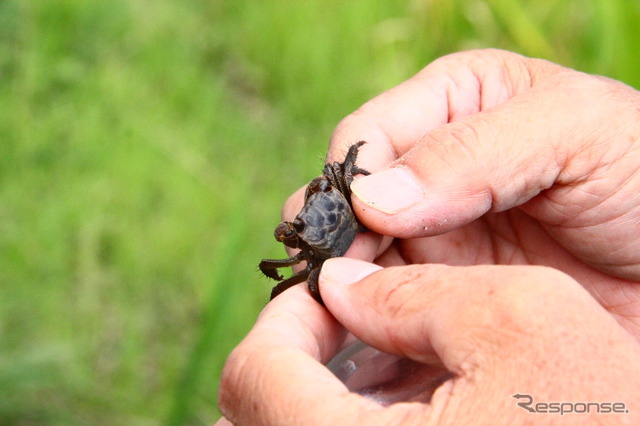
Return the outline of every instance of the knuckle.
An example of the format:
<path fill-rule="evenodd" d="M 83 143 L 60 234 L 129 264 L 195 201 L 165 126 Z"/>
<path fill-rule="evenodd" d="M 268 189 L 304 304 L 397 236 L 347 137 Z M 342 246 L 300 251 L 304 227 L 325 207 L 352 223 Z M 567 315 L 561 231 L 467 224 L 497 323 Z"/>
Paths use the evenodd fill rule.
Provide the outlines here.
<path fill-rule="evenodd" d="M 234 402 L 237 398 L 236 398 L 241 380 L 242 372 L 245 371 L 245 365 L 247 358 L 243 351 L 242 346 L 237 346 L 230 354 L 224 366 L 221 374 L 218 399 L 220 408 L 226 416 L 233 406 Z"/>
<path fill-rule="evenodd" d="M 259 339 L 248 337 L 232 351 L 227 360 L 221 374 L 218 398 L 218 406 L 224 417 L 234 424 L 245 424 L 253 422 L 257 419 L 264 419 L 268 417 L 278 417 L 278 413 L 273 406 L 265 403 L 266 398 L 277 393 L 273 388 L 278 388 L 281 383 L 273 379 L 281 377 L 282 365 L 278 365 L 280 360 L 287 357 L 286 349 L 275 345 L 267 344 Z M 264 424 L 273 424 L 266 420 Z"/>
<path fill-rule="evenodd" d="M 256 386 L 258 386 L 259 382 L 253 375 L 262 370 L 254 364 L 258 358 L 255 350 L 252 350 L 249 345 L 242 343 L 230 353 L 224 366 L 221 374 L 218 397 L 218 404 L 221 411 L 226 418 L 232 421 L 239 415 L 251 415 L 252 408 L 252 404 L 247 405 L 248 395 L 257 392 Z"/>
<path fill-rule="evenodd" d="M 497 128 L 489 121 L 479 115 L 460 121 L 455 121 L 439 127 L 425 136 L 416 144 L 416 148 L 399 160 L 414 170 L 418 176 L 424 174 L 423 170 L 428 170 L 430 180 L 445 179 L 450 180 L 455 178 L 463 186 L 476 185 L 487 186 L 488 182 L 483 177 L 490 175 L 489 170 L 493 166 L 491 157 L 487 155 L 487 147 L 496 146 L 496 142 L 499 138 Z"/>
<path fill-rule="evenodd" d="M 616 115 L 620 114 L 628 120 L 627 113 L 637 111 L 638 103 L 637 91 L 631 87 L 620 82 L 603 76 L 592 75 L 572 70 L 568 70 L 557 74 L 551 83 L 564 88 L 564 93 L 570 93 L 572 102 L 576 105 L 583 107 L 586 111 L 593 111 L 594 114 L 613 117 L 611 113 L 612 110 L 616 111 Z"/>
<path fill-rule="evenodd" d="M 429 64 L 428 67 L 447 72 L 454 72 L 462 67 L 474 68 L 478 64 L 487 62 L 487 58 L 492 58 L 495 56 L 501 56 L 509 53 L 505 51 L 501 51 L 496 49 L 474 49 L 460 52 L 455 52 L 439 57 Z M 511 55 L 515 56 L 515 54 L 509 54 Z"/>
<path fill-rule="evenodd" d="M 477 161 L 477 155 L 473 153 L 479 145 L 481 140 L 486 144 L 490 142 L 489 138 L 496 138 L 497 132 L 485 121 L 477 118 L 473 120 L 466 120 L 451 122 L 431 132 L 424 138 L 420 142 L 421 148 L 427 150 L 430 154 L 438 156 L 443 161 L 448 162 L 452 157 L 457 162 L 464 163 L 466 167 Z M 465 158 L 470 161 L 464 161 Z"/>

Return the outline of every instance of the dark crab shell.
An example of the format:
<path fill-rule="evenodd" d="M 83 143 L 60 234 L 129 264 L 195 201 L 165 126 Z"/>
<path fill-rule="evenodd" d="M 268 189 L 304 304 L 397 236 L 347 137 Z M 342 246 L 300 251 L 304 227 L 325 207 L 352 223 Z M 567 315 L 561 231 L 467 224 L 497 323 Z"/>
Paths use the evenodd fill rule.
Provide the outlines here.
<path fill-rule="evenodd" d="M 348 202 L 342 193 L 336 187 L 324 192 L 317 192 L 311 195 L 302 209 L 295 218 L 304 223 L 304 230 L 297 235 L 312 248 L 316 259 L 322 261 L 330 258 L 344 255 L 354 240 L 359 231 L 359 224 Z"/>

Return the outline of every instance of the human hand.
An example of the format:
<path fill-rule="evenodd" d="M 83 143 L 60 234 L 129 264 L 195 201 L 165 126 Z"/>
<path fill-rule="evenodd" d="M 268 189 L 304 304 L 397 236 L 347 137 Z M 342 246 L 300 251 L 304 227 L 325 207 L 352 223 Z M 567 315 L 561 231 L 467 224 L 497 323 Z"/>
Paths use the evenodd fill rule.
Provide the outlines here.
<path fill-rule="evenodd" d="M 308 296 L 306 289 L 296 286 L 276 298 L 266 307 L 252 331 L 230 356 L 224 370 L 220 391 L 220 407 L 226 418 L 235 424 L 507 424 L 550 423 L 563 419 L 584 424 L 588 421 L 611 424 L 637 423 L 640 406 L 636 383 L 640 383 L 640 346 L 575 280 L 555 269 L 529 266 L 482 266 L 452 267 L 441 265 L 418 265 L 384 268 L 358 260 L 335 258 L 325 262 L 320 277 L 323 298 L 330 313 Z M 330 360 L 345 335 L 340 323 L 365 342 L 388 353 L 403 356 L 424 364 L 436 363 L 453 374 L 438 387 L 428 403 L 399 403 L 384 407 L 348 390 L 323 364 Z M 535 403 L 563 402 L 565 413 L 577 402 L 607 403 L 610 410 L 615 402 L 620 413 L 597 414 L 597 410 L 604 405 L 590 406 L 588 414 L 532 413 L 517 404 L 524 401 L 511 397 L 517 393 L 530 395 L 535 400 L 530 409 L 551 410 Z"/>
<path fill-rule="evenodd" d="M 359 165 L 375 174 L 357 179 L 352 185 L 354 211 L 370 232 L 359 235 L 348 255 L 385 265 L 444 263 L 452 265 L 496 264 L 546 265 L 566 272 L 583 285 L 619 322 L 640 339 L 640 93 L 616 81 L 581 73 L 541 60 L 527 58 L 505 51 L 487 50 L 458 53 L 437 60 L 408 81 L 372 100 L 341 122 L 332 137 L 328 160 L 341 160 L 348 146 L 359 139 L 369 142 L 360 150 Z M 300 192 L 288 201 L 284 215 L 289 218 L 298 212 L 302 202 Z"/>
<path fill-rule="evenodd" d="M 320 290 L 331 315 L 311 300 L 302 288 L 293 288 L 270 303 L 251 333 L 229 358 L 221 388 L 221 408 L 234 421 L 264 424 L 361 421 L 395 422 L 418 421 L 493 422 L 496 411 L 510 420 L 532 421 L 527 410 L 503 400 L 516 392 L 527 392 L 540 401 L 566 400 L 625 401 L 631 414 L 639 409 L 633 388 L 638 379 L 638 347 L 627 332 L 640 338 L 639 309 L 640 245 L 639 108 L 638 92 L 617 82 L 580 73 L 549 63 L 499 51 L 464 52 L 438 60 L 409 81 L 373 100 L 343 121 L 333 134 L 328 160 L 340 160 L 349 145 L 360 139 L 369 142 L 360 152 L 359 165 L 375 173 L 352 184 L 355 213 L 371 231 L 360 235 L 347 255 L 375 261 L 384 266 L 420 263 L 523 265 L 547 265 L 556 269 L 525 266 L 471 266 L 463 268 L 428 265 L 386 269 L 347 287 L 339 281 L 358 281 L 365 275 L 345 259 L 328 260 L 321 271 Z M 456 375 L 437 389 L 430 404 L 396 404 L 384 409 L 350 392 L 321 365 L 330 358 L 345 335 L 339 321 L 362 340 L 382 350 L 427 363 L 436 362 Z M 301 208 L 300 192 L 286 204 L 284 218 L 291 219 Z"/>

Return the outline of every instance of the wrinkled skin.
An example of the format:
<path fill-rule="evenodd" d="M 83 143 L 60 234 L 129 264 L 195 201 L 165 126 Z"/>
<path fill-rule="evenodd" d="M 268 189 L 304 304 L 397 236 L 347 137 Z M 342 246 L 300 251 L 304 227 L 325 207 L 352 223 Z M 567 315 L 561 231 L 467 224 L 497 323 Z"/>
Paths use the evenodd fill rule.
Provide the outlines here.
<path fill-rule="evenodd" d="M 323 175 L 312 180 L 307 187 L 305 192 L 304 205 L 293 221 L 284 221 L 277 226 L 274 233 L 276 240 L 284 243 L 287 247 L 301 250 L 295 255 L 286 259 L 263 259 L 258 266 L 267 277 L 281 282 L 272 289 L 271 299 L 297 283 L 307 280 L 310 293 L 319 303 L 323 304 L 318 285 L 318 276 L 323 263 L 327 259 L 344 255 L 362 228 L 354 214 L 351 205 L 351 192 L 350 187 L 355 174 L 369 175 L 369 171 L 359 168 L 355 164 L 359 148 L 366 143 L 362 140 L 350 147 L 344 161 L 325 165 Z M 285 280 L 277 271 L 278 268 L 295 265 L 306 260 L 306 267 Z"/>

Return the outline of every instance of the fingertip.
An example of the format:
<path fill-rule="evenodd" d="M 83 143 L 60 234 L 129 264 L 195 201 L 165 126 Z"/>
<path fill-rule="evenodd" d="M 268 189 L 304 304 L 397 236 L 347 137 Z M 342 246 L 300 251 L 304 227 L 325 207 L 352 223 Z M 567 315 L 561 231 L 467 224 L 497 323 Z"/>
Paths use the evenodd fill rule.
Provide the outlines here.
<path fill-rule="evenodd" d="M 357 292 L 351 286 L 370 275 L 382 269 L 380 266 L 360 260 L 343 257 L 326 260 L 319 276 L 320 289 L 322 297 L 329 312 L 337 318 L 339 322 L 349 329 L 348 324 L 360 324 L 362 319 L 370 314 L 368 307 L 362 304 L 363 300 L 357 297 Z"/>
<path fill-rule="evenodd" d="M 424 197 L 424 191 L 422 186 L 412 174 L 409 170 L 403 167 L 394 167 L 361 178 L 354 181 L 351 185 L 351 189 L 353 193 L 360 201 L 373 208 L 384 213 L 391 214 L 396 214 L 413 206 L 420 202 Z"/>
<path fill-rule="evenodd" d="M 444 177 L 438 181 L 429 178 L 427 182 L 417 177 L 415 171 L 406 166 L 398 166 L 359 179 L 353 182 L 351 188 L 353 192 L 353 205 L 358 217 L 366 227 L 377 233 L 397 238 L 417 238 L 441 234 L 473 221 L 491 209 L 493 205 L 492 193 L 485 188 L 453 178 L 448 179 Z"/>
<path fill-rule="evenodd" d="M 319 279 L 321 285 L 334 286 L 346 286 L 354 283 L 381 269 L 381 267 L 372 263 L 361 260 L 343 257 L 339 257 L 329 259 L 324 262 Z"/>

